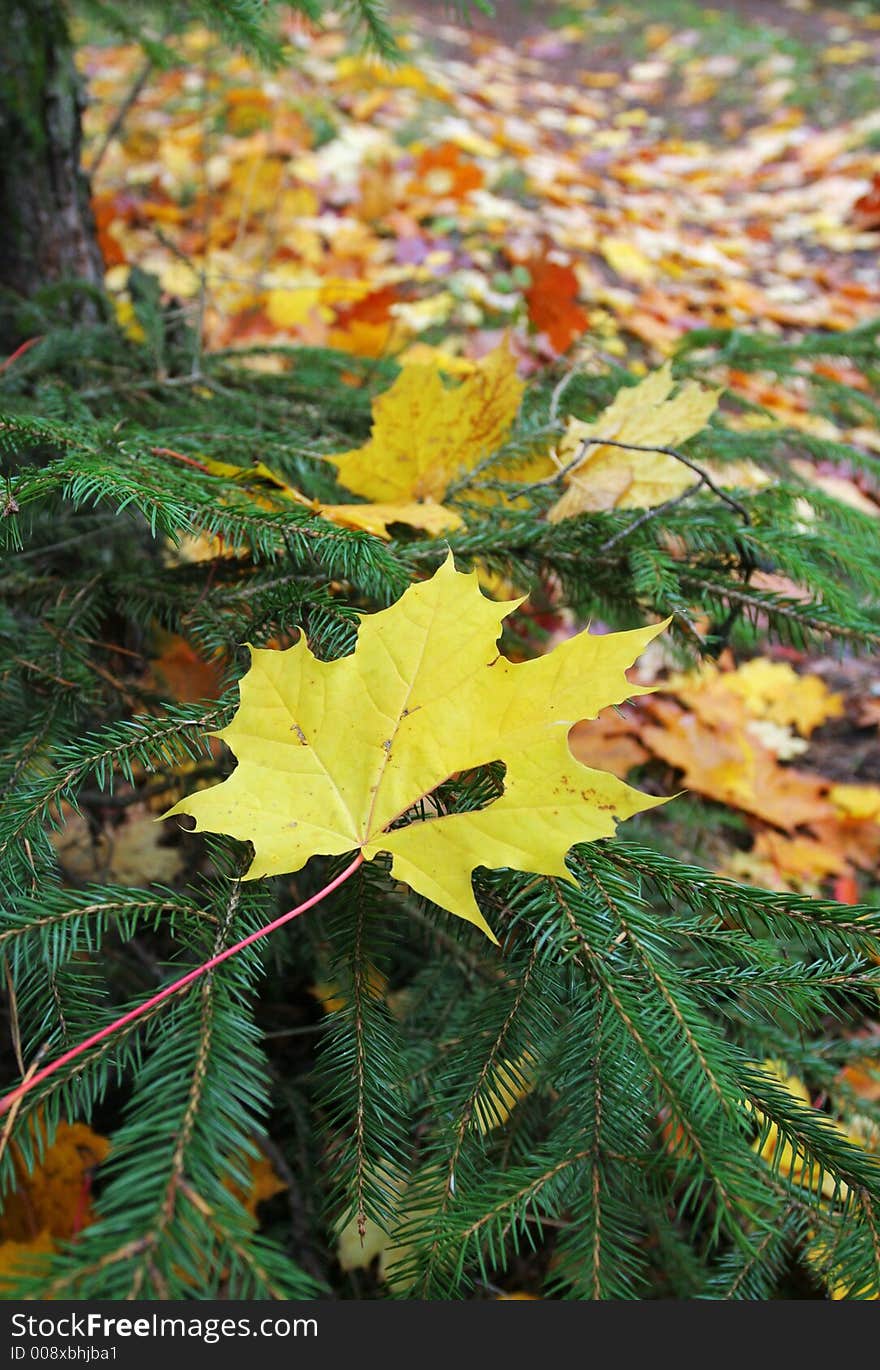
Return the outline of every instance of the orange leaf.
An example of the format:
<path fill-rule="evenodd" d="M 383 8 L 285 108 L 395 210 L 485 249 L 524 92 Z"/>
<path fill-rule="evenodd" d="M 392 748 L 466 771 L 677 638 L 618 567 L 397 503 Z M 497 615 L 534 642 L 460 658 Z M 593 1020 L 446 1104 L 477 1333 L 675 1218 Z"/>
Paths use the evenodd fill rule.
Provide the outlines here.
<path fill-rule="evenodd" d="M 640 723 L 631 709 L 626 710 L 625 716 L 613 709 L 607 709 L 593 722 L 576 724 L 569 734 L 569 745 L 574 756 L 584 764 L 613 774 L 624 780 L 632 768 L 647 760 L 649 754 L 638 740 Z"/>
<path fill-rule="evenodd" d="M 578 281 L 573 268 L 540 258 L 530 260 L 527 264 L 531 277 L 531 284 L 525 293 L 530 321 L 538 331 L 545 333 L 556 353 L 565 352 L 574 340 L 585 332 L 589 322 L 587 314 L 577 303 Z"/>
<path fill-rule="evenodd" d="M 181 637 L 175 635 L 170 637 L 162 653 L 153 663 L 153 671 L 161 688 L 167 690 L 174 699 L 180 702 L 195 702 L 202 699 L 216 699 L 220 692 L 220 673 L 216 664 L 205 660 L 194 651 L 190 644 Z"/>
<path fill-rule="evenodd" d="M 109 1150 L 109 1142 L 84 1124 L 62 1122 L 58 1126 L 53 1143 L 45 1152 L 40 1163 L 30 1173 L 16 1155 L 15 1168 L 18 1184 L 14 1192 L 6 1196 L 0 1221 L 0 1242 L 29 1242 L 46 1232 L 54 1239 L 69 1239 L 89 1223 L 91 1214 L 88 1182 L 93 1169 L 104 1160 Z"/>
<path fill-rule="evenodd" d="M 832 818 L 835 810 L 825 797 L 827 783 L 820 777 L 780 765 L 775 755 L 744 728 L 744 713 L 739 727 L 734 714 L 725 729 L 715 729 L 699 717 L 680 710 L 670 701 L 656 700 L 650 710 L 663 725 L 644 728 L 639 739 L 658 756 L 684 772 L 684 785 L 710 798 L 754 814 L 787 831 L 799 825 Z"/>
<path fill-rule="evenodd" d="M 867 192 L 854 202 L 853 209 L 853 218 L 856 225 L 859 229 L 866 230 L 880 228 L 880 172 L 874 174 L 871 186 Z"/>
<path fill-rule="evenodd" d="M 445 141 L 438 146 L 425 149 L 416 162 L 415 173 L 409 187 L 410 193 L 419 193 L 439 199 L 464 199 L 470 191 L 482 187 L 484 180 L 483 171 L 472 162 L 463 159 L 459 146 Z"/>

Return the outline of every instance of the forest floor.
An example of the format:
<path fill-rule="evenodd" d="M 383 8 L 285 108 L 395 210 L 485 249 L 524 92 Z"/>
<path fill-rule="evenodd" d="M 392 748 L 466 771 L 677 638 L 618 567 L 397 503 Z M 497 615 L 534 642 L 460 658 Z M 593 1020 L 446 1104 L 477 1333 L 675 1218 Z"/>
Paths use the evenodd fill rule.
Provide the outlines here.
<path fill-rule="evenodd" d="M 289 21 L 292 60 L 281 70 L 263 72 L 197 28 L 174 40 L 181 65 L 147 69 L 140 48 L 96 43 L 81 50 L 91 98 L 86 126 L 103 247 L 120 318 L 138 334 L 138 271 L 157 277 L 165 303 L 197 328 L 200 348 L 247 351 L 248 364 L 272 371 L 296 365 L 284 348 L 328 345 L 367 357 L 439 363 L 460 376 L 504 340 L 526 377 L 620 364 L 644 376 L 695 331 L 709 327 L 783 339 L 859 328 L 880 314 L 880 110 L 876 103 L 880 13 L 788 3 L 653 4 L 533 5 L 507 0 L 465 26 L 425 0 L 409 0 L 401 14 L 406 60 L 390 68 L 358 55 L 340 28 Z M 869 665 L 847 653 L 817 659 L 777 646 L 755 665 L 724 654 L 719 665 L 683 681 L 659 653 L 642 675 L 662 692 L 604 723 L 591 742 L 593 761 L 640 780 L 646 764 L 666 762 L 669 793 L 683 785 L 702 800 L 689 839 L 695 858 L 757 884 L 835 893 L 840 898 L 872 897 L 880 842 L 880 688 Z M 880 516 L 880 485 L 869 458 L 880 449 L 870 398 L 877 381 L 844 357 L 788 378 L 719 361 L 711 377 L 726 387 L 725 420 L 740 429 L 786 426 L 799 475 L 874 517 Z M 849 444 L 854 460 L 814 461 L 808 444 L 812 438 Z M 864 410 L 834 401 L 839 385 L 866 397 Z"/>

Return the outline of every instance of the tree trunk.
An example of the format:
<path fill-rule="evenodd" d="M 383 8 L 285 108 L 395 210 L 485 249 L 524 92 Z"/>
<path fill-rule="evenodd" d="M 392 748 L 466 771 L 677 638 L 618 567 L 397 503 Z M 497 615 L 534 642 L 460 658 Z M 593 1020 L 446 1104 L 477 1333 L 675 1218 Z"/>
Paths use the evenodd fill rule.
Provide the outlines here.
<path fill-rule="evenodd" d="M 15 346 L 30 329 L 22 306 L 46 285 L 75 278 L 97 287 L 104 275 L 86 178 L 80 167 L 82 91 L 74 63 L 63 0 L 0 0 L 0 347 Z M 62 317 L 84 320 L 97 316 L 95 301 L 84 292 L 71 295 L 71 304 L 61 309 Z"/>

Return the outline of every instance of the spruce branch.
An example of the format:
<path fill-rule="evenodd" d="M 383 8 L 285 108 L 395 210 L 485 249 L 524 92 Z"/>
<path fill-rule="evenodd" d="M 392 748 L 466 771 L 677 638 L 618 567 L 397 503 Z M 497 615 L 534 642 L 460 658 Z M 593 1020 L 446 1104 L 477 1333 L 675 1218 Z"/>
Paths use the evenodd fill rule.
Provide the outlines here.
<path fill-rule="evenodd" d="M 350 865 L 316 894 L 233 945 L 216 954 L 201 965 L 164 988 L 152 997 L 74 1047 L 11 1091 L 0 1098 L 0 1115 L 39 1084 L 121 1029 L 127 1027 L 191 985 L 195 981 L 258 940 L 272 933 L 331 894 L 355 872 L 363 862 L 363 855 L 359 853 Z"/>

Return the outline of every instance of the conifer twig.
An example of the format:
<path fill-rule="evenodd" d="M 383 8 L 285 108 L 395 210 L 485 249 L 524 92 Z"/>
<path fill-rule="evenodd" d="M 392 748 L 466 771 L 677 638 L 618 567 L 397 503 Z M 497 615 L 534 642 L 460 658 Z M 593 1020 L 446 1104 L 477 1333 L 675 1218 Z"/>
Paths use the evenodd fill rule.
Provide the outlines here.
<path fill-rule="evenodd" d="M 220 964 L 250 945 L 274 931 L 321 901 L 345 882 L 363 863 L 363 854 L 359 852 L 357 856 L 341 874 L 308 899 L 283 915 L 258 929 L 232 946 L 227 948 L 171 984 L 166 986 L 155 995 L 63 1054 L 0 1099 L 0 1116 L 34 1087 L 124 1026 L 128 1025 Z"/>

